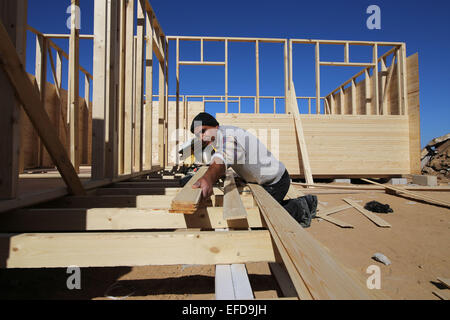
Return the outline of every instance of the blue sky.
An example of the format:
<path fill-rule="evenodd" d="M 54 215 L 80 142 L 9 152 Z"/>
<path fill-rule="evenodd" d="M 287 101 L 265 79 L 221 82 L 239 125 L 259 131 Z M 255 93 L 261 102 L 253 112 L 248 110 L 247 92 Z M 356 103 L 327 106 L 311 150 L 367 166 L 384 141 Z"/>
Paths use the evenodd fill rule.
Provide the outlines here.
<path fill-rule="evenodd" d="M 447 97 L 450 86 L 450 2 L 445 0 L 414 1 L 374 1 L 348 0 L 342 1 L 244 0 L 210 1 L 152 0 L 151 4 L 155 11 L 164 31 L 168 35 L 219 36 L 285 38 L 300 38 L 407 42 L 407 56 L 419 52 L 420 95 L 421 109 L 421 145 L 425 145 L 433 138 L 450 132 L 450 103 Z M 229 44 L 229 95 L 255 95 L 255 75 L 254 44 Z M 69 33 L 65 22 L 69 16 L 66 12 L 70 0 L 29 0 L 28 24 L 45 33 Z M 196 67 L 182 66 L 181 71 L 181 94 L 224 94 L 224 76 L 223 67 Z M 280 45 L 262 44 L 260 48 L 260 95 L 284 95 L 282 49 Z M 312 46 L 294 46 L 294 80 L 298 96 L 315 96 L 314 59 L 314 50 Z M 323 94 L 328 93 L 361 69 L 353 67 L 341 68 L 321 67 L 321 85 Z M 93 0 L 80 0 L 81 12 L 81 34 L 93 34 Z M 378 5 L 381 10 L 381 30 L 368 30 L 365 21 L 369 16 L 366 12 L 368 5 Z M 92 72 L 92 40 L 80 40 L 80 60 L 83 67 Z M 210 60 L 223 60 L 223 44 L 211 43 L 205 46 L 205 59 Z M 181 47 L 181 58 L 185 60 L 199 59 L 199 45 L 192 43 Z M 28 32 L 27 70 L 34 74 L 35 38 Z M 343 49 L 329 46 L 320 51 L 323 59 L 339 61 L 343 59 Z M 170 94 L 175 94 L 175 49 L 173 44 L 169 51 L 170 63 L 169 86 Z M 363 61 L 369 59 L 370 49 L 351 47 L 351 61 Z M 206 109 L 213 113 L 223 111 L 223 105 L 208 103 Z M 272 110 L 272 102 L 262 102 L 261 107 L 263 113 Z M 68 52 L 68 40 L 54 40 L 58 45 Z M 249 101 L 243 105 L 243 111 L 250 112 L 253 104 Z M 80 85 L 81 96 L 84 96 L 84 79 Z M 284 105 L 277 105 L 277 111 L 281 112 Z M 230 111 L 236 110 L 236 105 L 230 104 Z M 68 87 L 65 79 L 62 87 Z M 63 70 L 67 71 L 67 62 Z"/>

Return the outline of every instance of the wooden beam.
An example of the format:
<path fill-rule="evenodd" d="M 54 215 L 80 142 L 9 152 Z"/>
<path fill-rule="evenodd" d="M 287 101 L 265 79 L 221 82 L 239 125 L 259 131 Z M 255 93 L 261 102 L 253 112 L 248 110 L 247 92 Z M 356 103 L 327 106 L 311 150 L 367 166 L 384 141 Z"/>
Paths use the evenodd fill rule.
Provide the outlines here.
<path fill-rule="evenodd" d="M 79 30 L 77 24 L 79 12 L 78 12 L 77 8 L 79 8 L 79 0 L 71 0 L 71 30 L 69 44 L 69 70 L 68 109 L 70 145 L 70 159 L 76 171 L 79 172 L 80 161 L 81 159 L 80 139 L 81 131 L 79 127 L 80 123 L 79 94 Z"/>
<path fill-rule="evenodd" d="M 328 215 L 342 211 L 353 207 L 350 205 L 342 205 L 337 207 L 321 210 L 319 210 L 318 214 L 322 215 L 320 216 Z"/>
<path fill-rule="evenodd" d="M 256 103 L 255 113 L 260 113 L 260 90 L 259 75 L 260 71 L 259 54 L 259 41 L 258 39 L 255 43 L 255 48 L 256 68 L 256 95 L 255 99 Z"/>
<path fill-rule="evenodd" d="M 370 220 L 380 227 L 391 227 L 391 225 L 381 218 L 375 214 L 365 209 L 354 201 L 354 200 L 346 198 L 342 199 L 356 209 Z"/>
<path fill-rule="evenodd" d="M 302 228 L 277 201 L 270 196 L 261 186 L 254 184 L 248 184 L 264 217 L 265 221 L 271 224 L 272 228 L 270 229 L 272 236 L 276 235 L 287 252 L 298 273 L 314 299 L 370 299 L 372 298 L 367 289 L 360 283 L 356 281 L 348 274 L 344 270 L 311 235 Z M 291 280 L 292 275 L 290 271 Z"/>
<path fill-rule="evenodd" d="M 205 174 L 208 169 L 208 166 L 202 166 L 183 188 L 173 199 L 171 205 L 171 212 L 177 213 L 177 212 L 181 213 L 190 214 L 194 213 L 197 209 L 199 205 L 200 201 L 202 197 L 202 189 L 200 188 L 192 189 L 192 185 Z"/>
<path fill-rule="evenodd" d="M 117 115 L 118 119 L 118 173 L 123 175 L 124 171 L 124 123 L 125 101 L 125 76 L 126 70 L 125 66 L 126 52 L 126 1 L 120 1 L 120 10 L 119 33 L 119 72 L 118 105 Z"/>
<path fill-rule="evenodd" d="M 340 227 L 345 228 L 354 228 L 354 226 L 345 222 L 340 220 L 333 217 L 328 216 L 326 215 L 318 214 L 317 213 L 316 218 L 320 218 L 324 220 L 334 224 Z"/>
<path fill-rule="evenodd" d="M 225 81 L 225 113 L 228 113 L 228 40 L 225 40 Z M 239 101 L 239 113 L 240 111 L 240 99 Z"/>
<path fill-rule="evenodd" d="M 374 65 L 372 78 L 373 83 L 372 98 L 372 109 L 375 110 L 375 114 L 379 115 L 379 90 L 378 61 L 378 47 L 376 43 L 374 46 L 373 44 L 373 61 Z"/>
<path fill-rule="evenodd" d="M 409 191 L 406 190 L 402 188 L 380 184 L 370 180 L 366 179 L 361 179 L 361 180 L 377 185 L 381 186 L 386 189 L 394 191 L 400 194 L 403 194 L 407 196 L 433 204 L 439 205 L 441 206 L 450 207 L 450 202 L 442 200 L 440 200 L 424 195 L 419 194 Z"/>
<path fill-rule="evenodd" d="M 125 93 L 124 116 L 124 127 L 123 131 L 124 137 L 123 147 L 124 157 L 123 163 L 124 173 L 132 173 L 132 160 L 133 162 L 132 151 L 133 148 L 132 143 L 132 129 L 133 107 L 133 57 L 134 49 L 133 51 L 134 35 L 134 1 L 128 1 L 126 5 L 125 40 Z"/>
<path fill-rule="evenodd" d="M 0 234 L 0 267 L 7 268 L 23 268 L 64 267 L 75 265 L 79 267 L 132 266 L 158 265 L 197 264 L 227 264 L 251 262 L 274 262 L 274 254 L 269 231 L 241 231 L 219 232 L 210 231 L 190 232 L 156 232 L 108 233 L 82 233 Z"/>
<path fill-rule="evenodd" d="M 309 161 L 309 157 L 305 140 L 303 130 L 303 128 L 298 108 L 294 83 L 291 81 L 290 88 L 290 97 L 288 105 L 292 113 L 294 118 L 297 136 L 297 140 L 299 144 L 302 159 L 302 163 L 304 171 L 304 175 L 307 183 L 314 183 L 311 170 Z"/>
<path fill-rule="evenodd" d="M 92 179 L 96 180 L 105 178 L 105 132 L 106 120 L 105 115 L 106 107 L 106 95 L 108 82 L 107 75 L 109 67 L 107 64 L 107 32 L 108 10 L 106 1 L 100 1 L 96 0 L 94 3 L 94 42 L 93 73 L 94 77 L 93 86 L 92 126 L 92 167 L 91 171 Z"/>
<path fill-rule="evenodd" d="M 34 126 L 67 185 L 71 193 L 76 194 L 85 194 L 84 190 L 74 168 L 71 164 L 68 158 L 64 147 L 59 140 L 47 114 L 46 114 L 40 101 L 39 94 L 29 79 L 25 70 L 4 26 L 0 23 L 0 53 L 1 65 L 14 87 L 17 97 L 22 104 L 27 114 Z"/>
<path fill-rule="evenodd" d="M 320 114 L 320 96 L 321 98 L 320 91 L 321 93 L 320 86 L 320 68 L 321 64 L 320 59 L 320 43 L 316 41 L 315 46 L 315 63 L 316 83 L 316 114 Z M 291 90 L 293 89 L 292 82 L 291 85 Z"/>
<path fill-rule="evenodd" d="M 152 136 L 153 102 L 153 41 L 154 33 L 153 22 L 151 14 L 146 14 L 146 52 L 145 75 L 146 79 L 145 102 L 145 108 L 144 115 L 145 113 L 144 130 L 144 168 L 149 171 L 152 167 Z"/>
<path fill-rule="evenodd" d="M 224 220 L 243 219 L 247 219 L 247 212 L 243 204 L 242 200 L 240 196 L 234 180 L 233 173 L 231 170 L 227 170 L 226 177 L 224 183 L 224 197 L 223 202 L 224 206 L 223 215 Z"/>
<path fill-rule="evenodd" d="M 134 230 L 196 228 L 207 230 L 219 228 L 228 228 L 248 230 L 248 228 L 263 228 L 259 208 L 248 208 L 248 220 L 232 220 L 228 221 L 223 219 L 223 207 L 208 207 L 199 209 L 195 215 L 185 215 L 181 213 L 170 213 L 168 208 L 130 208 L 53 208 L 25 209 L 6 212 L 0 215 L 0 232 L 27 232 L 92 231 Z"/>
<path fill-rule="evenodd" d="M 436 279 L 443 284 L 448 288 L 450 288 L 450 280 L 449 278 L 445 278 L 439 277 Z"/>
<path fill-rule="evenodd" d="M 36 38 L 36 46 L 35 77 L 37 85 L 40 95 L 41 102 L 48 115 L 48 107 L 45 102 L 46 91 L 47 73 L 47 51 L 48 41 L 43 36 L 37 35 Z M 43 164 L 43 155 L 45 151 L 41 141 L 38 137 L 37 146 L 37 164 L 41 167 Z"/>
<path fill-rule="evenodd" d="M 166 116 L 165 111 L 166 107 L 165 106 L 165 59 L 159 61 L 159 89 L 158 118 L 158 160 L 161 167 L 165 167 L 165 120 Z M 159 34 L 157 32 L 158 38 L 160 38 Z"/>
<path fill-rule="evenodd" d="M 138 0 L 137 5 L 138 9 L 137 16 L 137 29 L 136 62 L 136 94 L 135 117 L 135 136 L 134 159 L 135 167 L 136 171 L 142 171 L 143 167 L 143 160 L 142 162 L 143 154 L 143 115 L 144 75 L 144 35 L 146 22 L 145 5 L 145 0 Z"/>

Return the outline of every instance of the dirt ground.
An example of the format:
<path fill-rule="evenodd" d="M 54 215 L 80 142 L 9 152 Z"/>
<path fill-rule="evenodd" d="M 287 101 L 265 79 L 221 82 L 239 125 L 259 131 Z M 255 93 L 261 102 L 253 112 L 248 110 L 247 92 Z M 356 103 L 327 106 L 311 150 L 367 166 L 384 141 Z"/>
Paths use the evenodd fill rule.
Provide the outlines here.
<path fill-rule="evenodd" d="M 369 277 L 365 270 L 371 265 L 378 265 L 381 270 L 381 292 L 393 299 L 440 299 L 431 292 L 445 289 L 437 282 L 437 277 L 450 278 L 450 210 L 411 199 L 382 193 L 369 192 L 361 194 L 318 195 L 319 201 L 326 209 L 343 204 L 342 198 L 346 197 L 359 201 L 361 205 L 373 200 L 388 204 L 394 209 L 394 213 L 378 215 L 391 224 L 393 228 L 380 228 L 354 209 L 348 209 L 332 215 L 337 218 L 353 225 L 353 229 L 341 228 L 323 220 L 314 219 L 311 227 L 306 229 L 344 266 L 363 281 Z M 0 270 L 0 299 L 185 299 L 214 299 L 214 266 L 203 266 L 182 265 L 178 266 L 165 266 L 98 268 L 82 268 L 81 273 L 81 290 L 67 290 L 66 281 L 69 276 L 64 269 L 20 269 Z M 250 282 L 256 298 L 274 298 L 282 295 L 280 290 L 266 263 L 251 263 L 247 265 Z M 381 253 L 388 257 L 393 264 L 386 266 L 370 258 L 375 253 Z M 449 192 L 427 192 L 434 197 L 449 200 Z"/>

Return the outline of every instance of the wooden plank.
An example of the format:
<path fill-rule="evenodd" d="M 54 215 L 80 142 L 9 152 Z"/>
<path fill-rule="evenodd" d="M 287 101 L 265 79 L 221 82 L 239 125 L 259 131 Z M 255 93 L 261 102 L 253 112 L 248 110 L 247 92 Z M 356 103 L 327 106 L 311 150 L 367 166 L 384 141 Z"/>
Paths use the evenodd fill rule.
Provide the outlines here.
<path fill-rule="evenodd" d="M 373 44 L 373 62 L 375 65 L 373 69 L 372 82 L 373 80 L 372 101 L 372 109 L 375 110 L 375 114 L 379 115 L 379 89 L 378 62 L 377 64 L 378 58 L 378 47 L 376 43 L 374 46 Z"/>
<path fill-rule="evenodd" d="M 136 56 L 136 94 L 135 117 L 135 138 L 134 157 L 135 171 L 141 171 L 143 168 L 142 158 L 143 152 L 143 108 L 144 80 L 144 35 L 146 22 L 145 5 L 145 0 L 138 0 L 137 5 L 137 33 Z"/>
<path fill-rule="evenodd" d="M 215 265 L 215 300 L 235 300 L 236 298 L 234 291 L 233 284 L 232 274 L 231 269 L 231 265 Z"/>
<path fill-rule="evenodd" d="M 231 264 L 231 270 L 232 280 L 235 298 L 238 300 L 250 300 L 254 299 L 253 291 L 252 290 L 248 276 L 245 264 Z"/>
<path fill-rule="evenodd" d="M 144 149 L 144 168 L 148 170 L 152 168 L 152 124 L 153 88 L 153 38 L 154 34 L 152 14 L 146 14 L 146 52 L 145 75 L 146 79 L 145 81 L 146 85 L 145 96 L 145 117 L 144 142 L 145 140 Z"/>
<path fill-rule="evenodd" d="M 320 218 L 327 221 L 332 223 L 340 227 L 345 228 L 354 228 L 354 226 L 350 224 L 330 216 L 326 215 L 317 214 L 316 217 L 316 218 Z"/>
<path fill-rule="evenodd" d="M 91 171 L 92 179 L 105 179 L 105 125 L 106 95 L 108 82 L 107 79 L 107 71 L 109 67 L 106 62 L 107 56 L 107 23 L 108 17 L 107 6 L 107 2 L 95 1 L 94 8 L 94 42 L 93 73 L 94 77 L 93 86 L 92 127 L 92 167 Z"/>
<path fill-rule="evenodd" d="M 450 288 L 450 278 L 446 278 L 438 277 L 437 280 L 443 284 L 448 288 Z"/>
<path fill-rule="evenodd" d="M 255 113 L 260 113 L 260 80 L 259 82 L 260 75 L 259 77 L 260 72 L 259 51 L 259 43 L 258 39 L 255 43 L 255 49 L 256 69 L 256 95 L 255 100 L 256 104 Z"/>
<path fill-rule="evenodd" d="M 442 300 L 450 300 L 450 295 L 448 291 L 449 290 L 441 290 L 439 291 L 433 291 L 432 293 L 434 294 Z"/>
<path fill-rule="evenodd" d="M 159 89 L 158 94 L 159 92 L 158 115 L 158 158 L 160 166 L 164 167 L 165 165 L 165 123 L 166 115 L 165 110 L 166 112 L 165 97 L 165 60 L 160 60 L 158 66 L 159 64 Z M 158 31 L 157 33 L 158 38 L 160 38 Z"/>
<path fill-rule="evenodd" d="M 241 231 L 219 232 L 210 231 L 190 232 L 152 232 L 112 233 L 66 233 L 0 234 L 0 267 L 10 268 L 66 267 L 72 265 L 83 267 L 164 265 L 191 264 L 227 264 L 251 262 L 273 262 L 275 258 L 269 232 L 265 230 L 259 231 Z"/>
<path fill-rule="evenodd" d="M 247 218 L 247 212 L 243 204 L 242 200 L 240 196 L 234 180 L 233 171 L 227 169 L 226 177 L 224 183 L 224 192 L 223 207 L 224 205 L 223 216 L 224 220 L 243 219 Z"/>
<path fill-rule="evenodd" d="M 401 194 L 404 194 L 413 198 L 427 202 L 433 204 L 442 205 L 440 206 L 450 207 L 450 202 L 442 200 L 435 199 L 431 197 L 419 194 L 409 191 L 406 190 L 402 188 L 380 184 L 370 180 L 366 179 L 361 179 L 361 180 L 377 185 L 384 187 L 386 189 L 390 190 L 395 191 Z"/>
<path fill-rule="evenodd" d="M 290 87 L 290 92 L 289 107 L 294 116 L 296 132 L 297 136 L 297 140 L 300 147 L 301 156 L 305 179 L 306 179 L 307 183 L 314 183 L 310 166 L 309 157 L 307 148 L 304 136 L 302 122 L 300 118 L 296 96 L 295 87 L 292 81 Z"/>
<path fill-rule="evenodd" d="M 1 66 L 7 74 L 16 91 L 16 95 L 22 104 L 27 114 L 42 140 L 68 187 L 70 192 L 74 194 L 85 194 L 84 190 L 74 168 L 71 164 L 68 158 L 64 147 L 59 140 L 48 116 L 45 112 L 41 103 L 38 92 L 29 79 L 27 74 L 23 67 L 14 47 L 3 24 L 0 24 L 0 40 Z"/>
<path fill-rule="evenodd" d="M 285 209 L 264 190 L 261 186 L 253 184 L 248 184 L 253 194 L 266 221 L 270 222 L 274 230 L 271 230 L 272 237 L 276 234 L 289 254 L 295 267 L 303 280 L 311 295 L 315 299 L 370 299 L 371 297 L 367 289 L 360 283 L 356 281 L 344 271 L 343 267 L 339 265 L 317 241 L 294 220 Z"/>
<path fill-rule="evenodd" d="M 171 210 L 169 211 L 176 213 L 176 212 L 190 214 L 194 213 L 197 209 L 199 205 L 200 201 L 202 197 L 202 189 L 200 188 L 192 189 L 192 185 L 205 174 L 208 169 L 208 166 L 202 166 L 183 188 L 173 199 L 171 205 Z"/>
<path fill-rule="evenodd" d="M 316 41 L 315 46 L 315 63 L 316 83 L 316 114 L 320 114 L 320 96 L 321 98 L 320 91 L 321 93 L 320 86 L 320 68 L 321 64 L 320 59 L 320 43 Z M 295 89 L 293 85 L 293 79 L 291 83 L 290 89 L 295 91 Z"/>
<path fill-rule="evenodd" d="M 354 200 L 346 198 L 342 199 L 360 212 L 370 220 L 380 227 L 391 227 L 391 225 L 381 218 L 375 214 L 365 209 L 354 201 Z"/>
<path fill-rule="evenodd" d="M 342 205 L 340 206 L 339 206 L 332 208 L 321 210 L 317 213 L 321 215 L 321 216 L 328 215 L 342 211 L 353 207 L 350 205 Z"/>
<path fill-rule="evenodd" d="M 247 220 L 240 220 L 228 221 L 223 219 L 223 207 L 209 207 L 199 209 L 197 214 L 189 215 L 170 213 L 167 208 L 133 208 L 128 208 L 54 208 L 24 209 L 7 212 L 0 215 L 0 232 L 36 232 L 79 231 L 138 230 L 159 229 L 200 228 L 204 230 L 209 230 L 217 228 L 229 228 L 247 230 L 251 228 L 262 228 L 263 226 L 258 208 L 248 208 L 249 215 Z"/>
<path fill-rule="evenodd" d="M 133 56 L 134 30 L 133 32 L 134 24 L 134 1 L 128 1 L 126 5 L 125 40 L 125 90 L 124 94 L 125 98 L 124 111 L 124 127 L 123 131 L 124 137 L 123 147 L 124 157 L 123 163 L 124 173 L 132 173 L 132 160 L 133 162 L 132 153 L 133 146 L 132 145 L 132 129 L 133 107 Z"/>
<path fill-rule="evenodd" d="M 70 116 L 68 116 L 69 120 L 70 152 L 70 159 L 76 171 L 79 172 L 79 169 L 81 157 L 80 142 L 81 142 L 80 135 L 81 132 L 79 128 L 80 124 L 79 95 L 79 30 L 77 24 L 79 11 L 78 13 L 76 8 L 79 8 L 79 0 L 71 0 L 71 30 L 69 44 L 69 63 L 68 108 Z"/>

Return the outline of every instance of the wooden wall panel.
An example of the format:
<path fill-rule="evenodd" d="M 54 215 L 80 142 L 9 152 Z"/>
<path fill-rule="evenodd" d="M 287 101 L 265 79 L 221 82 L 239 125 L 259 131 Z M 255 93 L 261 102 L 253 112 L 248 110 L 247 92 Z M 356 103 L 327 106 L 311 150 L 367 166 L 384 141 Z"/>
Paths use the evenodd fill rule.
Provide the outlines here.
<path fill-rule="evenodd" d="M 354 176 L 389 175 L 405 174 L 409 173 L 409 137 L 408 116 L 387 116 L 383 117 L 375 116 L 301 115 L 312 172 L 314 176 L 335 176 L 339 175 Z M 277 156 L 276 148 L 279 148 L 278 158 L 284 163 L 292 176 L 302 176 L 301 159 L 298 144 L 296 138 L 293 118 L 289 115 L 256 114 L 217 114 L 217 119 L 221 125 L 233 125 L 247 129 L 253 129 L 255 134 L 262 135 L 266 129 L 279 130 L 279 141 L 271 141 L 271 133 L 267 132 L 268 137 L 267 144 L 268 148 Z"/>

